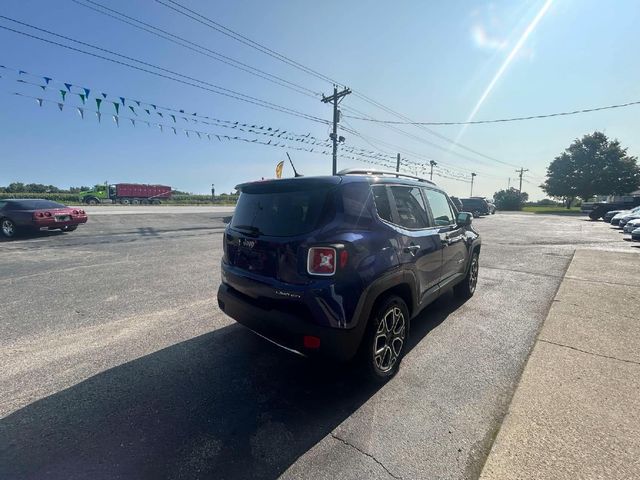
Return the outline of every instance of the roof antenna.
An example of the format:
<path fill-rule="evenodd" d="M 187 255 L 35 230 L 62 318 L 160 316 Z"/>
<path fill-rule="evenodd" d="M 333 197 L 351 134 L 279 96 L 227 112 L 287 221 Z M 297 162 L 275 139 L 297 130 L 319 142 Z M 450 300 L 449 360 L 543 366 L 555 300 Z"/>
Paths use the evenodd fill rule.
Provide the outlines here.
<path fill-rule="evenodd" d="M 301 177 L 304 175 L 299 174 L 296 170 L 296 169 L 288 152 L 286 152 L 286 154 L 289 160 L 294 172 L 294 176 L 297 177 Z"/>

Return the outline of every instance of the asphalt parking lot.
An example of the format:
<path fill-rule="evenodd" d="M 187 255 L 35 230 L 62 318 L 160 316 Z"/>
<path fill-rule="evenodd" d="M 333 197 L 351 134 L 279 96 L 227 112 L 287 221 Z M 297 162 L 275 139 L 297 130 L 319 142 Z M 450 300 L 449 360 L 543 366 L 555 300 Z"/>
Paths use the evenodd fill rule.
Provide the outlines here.
<path fill-rule="evenodd" d="M 278 349 L 226 318 L 216 307 L 221 238 L 228 210 L 168 209 L 157 207 L 151 213 L 90 215 L 89 223 L 71 234 L 51 233 L 0 242 L 1 323 L 0 478 L 96 478 L 354 478 L 477 478 L 488 454 L 533 343 L 576 247 L 627 251 L 635 249 L 616 229 L 581 217 L 502 213 L 473 221 L 483 237 L 478 293 L 463 305 L 448 295 L 431 306 L 413 323 L 411 347 L 396 378 L 381 388 L 366 384 L 350 369 L 337 366 L 321 369 Z"/>

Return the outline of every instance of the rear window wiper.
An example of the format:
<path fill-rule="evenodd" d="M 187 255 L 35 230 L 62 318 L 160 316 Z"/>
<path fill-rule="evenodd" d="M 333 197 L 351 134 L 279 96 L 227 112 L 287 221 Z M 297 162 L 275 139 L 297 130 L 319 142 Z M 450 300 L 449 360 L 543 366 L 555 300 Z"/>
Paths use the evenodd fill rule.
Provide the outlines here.
<path fill-rule="evenodd" d="M 262 233 L 259 228 L 254 226 L 248 225 L 233 225 L 232 228 L 238 230 L 242 230 L 256 236 L 262 234 Z"/>

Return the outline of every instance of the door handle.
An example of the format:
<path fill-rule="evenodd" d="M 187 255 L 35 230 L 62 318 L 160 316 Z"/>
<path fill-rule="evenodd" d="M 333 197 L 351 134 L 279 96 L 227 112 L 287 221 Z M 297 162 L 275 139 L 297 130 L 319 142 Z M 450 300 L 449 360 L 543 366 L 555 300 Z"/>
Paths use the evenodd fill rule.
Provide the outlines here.
<path fill-rule="evenodd" d="M 420 248 L 420 247 L 421 246 L 412 244 L 404 248 L 405 253 L 410 253 L 415 256 L 416 252 L 421 249 Z"/>

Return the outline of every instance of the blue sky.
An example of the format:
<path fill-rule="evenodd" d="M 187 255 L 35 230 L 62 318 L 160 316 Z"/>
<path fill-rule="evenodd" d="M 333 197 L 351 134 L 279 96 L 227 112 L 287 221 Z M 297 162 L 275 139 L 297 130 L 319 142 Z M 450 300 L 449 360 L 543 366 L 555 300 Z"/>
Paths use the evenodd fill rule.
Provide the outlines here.
<path fill-rule="evenodd" d="M 489 1 L 322 2 L 206 1 L 180 0 L 184 5 L 370 97 L 411 118 L 426 121 L 465 121 L 524 31 L 544 6 L 546 1 Z M 284 149 L 237 142 L 208 141 L 121 121 L 119 129 L 106 112 L 100 125 L 90 111 L 83 120 L 71 105 L 81 105 L 77 96 L 69 96 L 61 113 L 53 102 L 39 107 L 35 101 L 10 94 L 17 91 L 42 97 L 40 88 L 15 82 L 16 74 L 0 71 L 0 185 L 15 181 L 50 183 L 63 186 L 112 182 L 164 183 L 180 189 L 205 194 L 214 182 L 218 191 L 230 191 L 239 182 L 273 176 L 276 162 L 286 158 Z M 554 0 L 477 111 L 475 120 L 545 113 L 640 100 L 640 44 L 637 33 L 640 5 L 636 0 Z M 92 89 L 87 105 L 94 106 L 94 93 L 103 92 L 218 118 L 281 129 L 326 139 L 329 129 L 324 125 L 231 99 L 11 33 L 0 29 L 0 64 Z M 273 84 L 89 10 L 71 1 L 9 0 L 2 3 L 0 14 L 327 120 L 331 118 L 331 109 L 317 98 L 311 98 Z M 549 162 L 576 138 L 599 129 L 620 140 L 634 156 L 640 154 L 639 106 L 571 117 L 493 125 L 429 127 L 434 131 L 494 159 L 529 169 L 523 189 L 534 198 L 544 197 L 538 185 Z M 409 160 L 425 162 L 430 158 L 447 165 L 447 171 L 465 177 L 476 170 L 474 194 L 488 195 L 515 182 L 515 168 L 472 153 L 416 127 L 401 126 L 418 140 L 367 122 L 345 118 L 347 125 L 371 139 L 403 147 Z M 109 7 L 317 92 L 331 93 L 331 84 L 306 74 L 174 12 L 152 0 L 105 2 Z M 300 171 L 306 175 L 330 173 L 331 156 L 289 150 Z M 351 94 L 342 104 L 377 118 L 398 120 Z M 469 195 L 469 184 L 455 180 L 435 177 L 452 195 Z M 353 134 L 343 132 L 348 146 L 374 149 Z M 339 168 L 366 166 L 354 160 L 340 159 Z M 225 134 L 223 129 L 193 124 L 190 128 Z M 58 100 L 58 88 L 48 88 L 43 97 Z M 1 18 L 0 25 L 36 33 Z M 376 150 L 393 154 L 397 149 L 376 143 Z"/>

